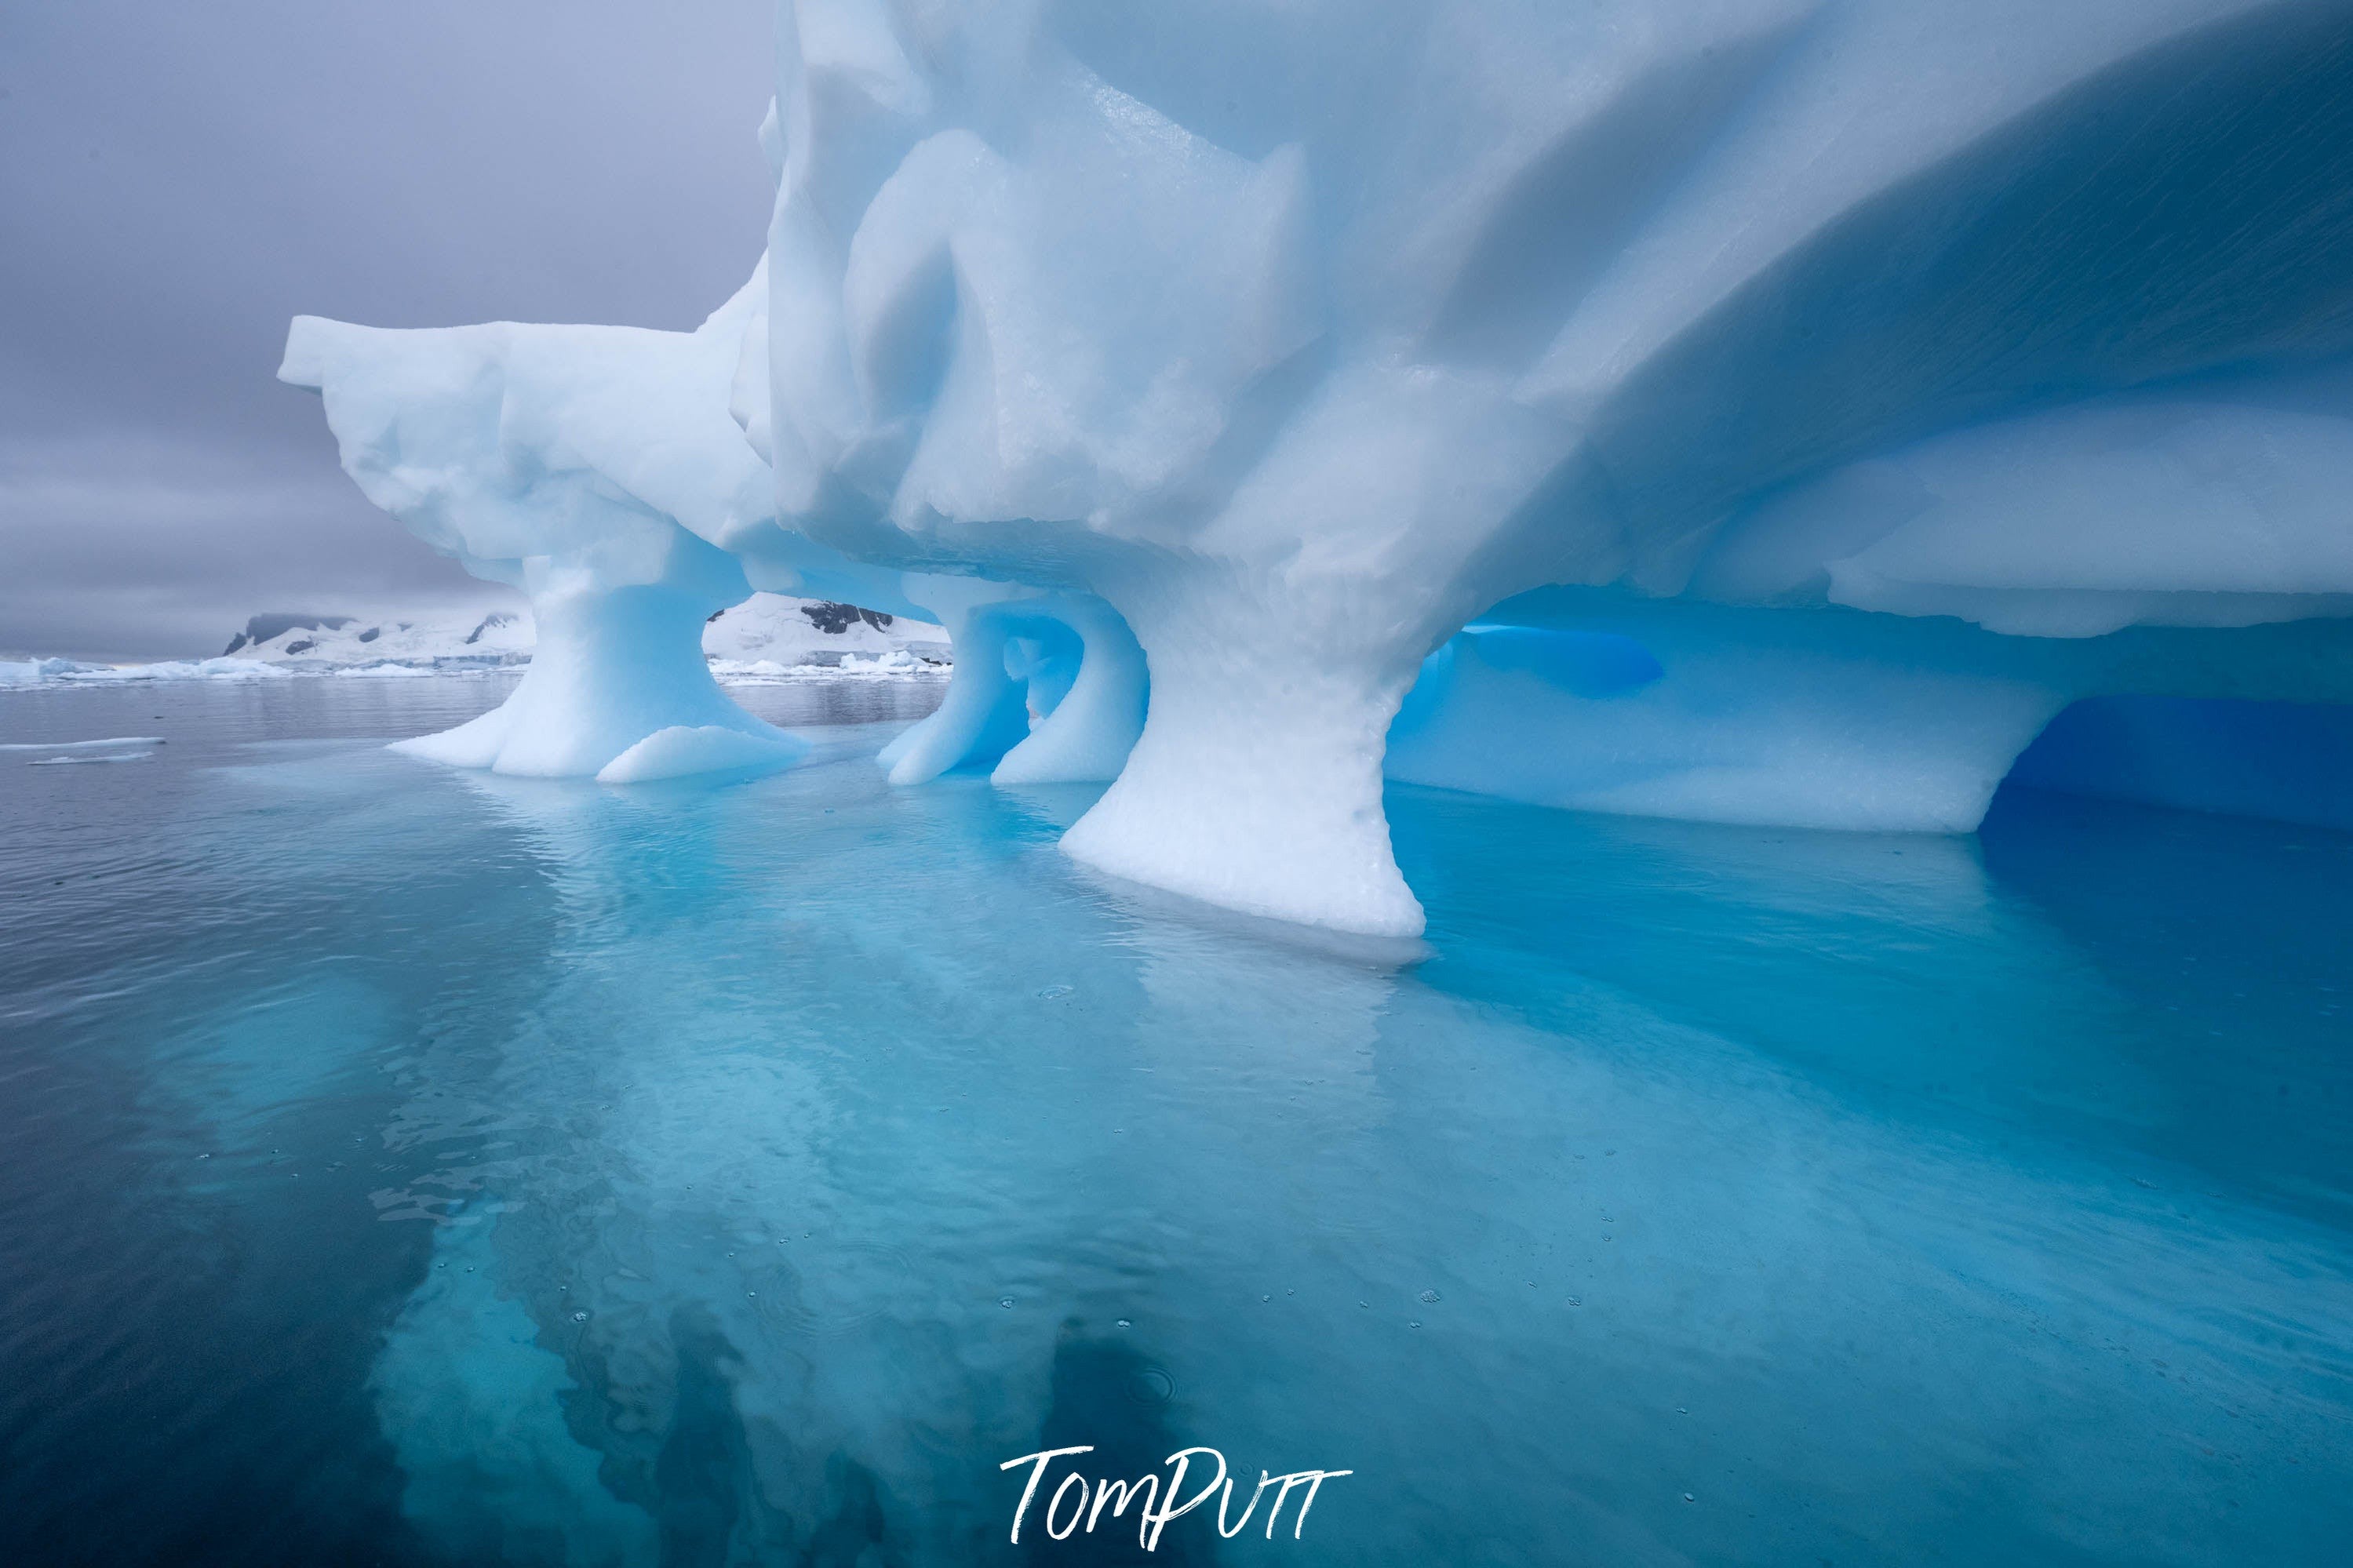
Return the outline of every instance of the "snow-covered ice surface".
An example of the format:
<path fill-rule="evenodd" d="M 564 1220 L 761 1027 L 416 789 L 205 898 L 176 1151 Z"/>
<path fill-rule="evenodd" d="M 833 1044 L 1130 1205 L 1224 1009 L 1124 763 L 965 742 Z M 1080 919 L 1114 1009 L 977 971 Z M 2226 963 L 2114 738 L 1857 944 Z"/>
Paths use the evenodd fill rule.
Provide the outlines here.
<path fill-rule="evenodd" d="M 1421 962 L 1199 914 L 1052 852 L 1096 786 L 997 786 L 971 773 L 894 789 L 870 759 L 895 728 L 811 720 L 920 716 L 937 682 L 780 681 L 738 693 L 811 748 L 799 767 L 744 782 L 618 787 L 427 768 L 380 742 L 457 725 L 513 677 L 63 689 L 0 693 L 9 743 L 162 737 L 138 768 L 0 768 L 0 1559 L 18 1563 L 1007 1563 L 1056 1559 L 1007 1544 L 1020 1453 L 1086 1441 L 1130 1476 L 1197 1442 L 1249 1468 L 1336 1468 L 1301 1540 L 1219 1539 L 1200 1514 L 1171 1523 L 1157 1559 L 1342 1565 L 1908 1563 L 2334 1564 L 2353 1528 L 2353 1138 L 2345 1116 L 2353 837 L 2320 829 L 2006 792 L 1975 837 L 1726 826 L 1556 811 L 1393 784 L 1385 796 L 1399 863 L 1430 910 Z M 1577 666 L 1588 690 L 1644 673 L 1601 647 Z"/>
<path fill-rule="evenodd" d="M 164 742 L 161 736 L 121 736 L 46 742 L 0 742 L 0 752 L 99 752 L 149 748 Z"/>
<path fill-rule="evenodd" d="M 761 135 L 778 184 L 765 256 L 748 285 L 694 333 L 509 324 L 399 332 L 298 320 L 281 374 L 319 389 L 353 477 L 425 539 L 573 623 L 579 678 L 524 689 L 504 730 L 529 767 L 591 773 L 652 728 L 711 720 L 708 678 L 680 658 L 695 615 L 746 584 L 920 613 L 974 647 L 940 716 L 882 763 L 901 784 L 988 767 L 1003 784 L 1113 779 L 1061 847 L 1097 868 L 1240 911 L 1408 938 L 1424 916 L 1390 852 L 1383 773 L 1536 803 L 1706 820 L 1968 831 L 2036 734 L 2072 705 L 2177 701 L 2341 705 L 2353 699 L 2353 12 L 2325 0 L 1355 0 L 925 6 L 884 0 L 786 0 L 777 12 L 777 100 Z M 1650 661 L 1655 679 L 1599 690 L 1562 637 Z M 2116 790 L 2171 796 L 2184 786 L 2114 749 L 2094 762 Z M 668 596 L 662 616 L 566 608 L 612 594 Z M 447 754 L 512 770 L 506 739 Z"/>
<path fill-rule="evenodd" d="M 0 663 L 0 689 L 37 687 L 44 685 L 145 683 L 203 680 L 240 682 L 287 678 L 291 672 L 281 666 L 223 656 L 201 660 L 170 660 L 142 664 L 111 665 L 52 658 Z"/>

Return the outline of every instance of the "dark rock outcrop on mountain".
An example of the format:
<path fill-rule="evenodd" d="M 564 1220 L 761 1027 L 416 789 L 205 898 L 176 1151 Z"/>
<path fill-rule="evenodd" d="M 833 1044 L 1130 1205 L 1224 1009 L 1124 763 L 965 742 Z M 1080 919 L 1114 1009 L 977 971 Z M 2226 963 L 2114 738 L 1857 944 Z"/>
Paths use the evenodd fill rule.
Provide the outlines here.
<path fill-rule="evenodd" d="M 518 618 L 515 615 L 506 612 L 492 612 L 485 616 L 465 638 L 466 645 L 472 646 L 479 643 L 486 632 L 495 627 L 501 627 L 515 625 Z M 371 640 L 368 637 L 364 636 L 362 640 Z"/>
<path fill-rule="evenodd" d="M 225 658 L 249 645 L 262 643 L 290 630 L 339 629 L 353 623 L 354 616 L 322 616 L 293 613 L 278 612 L 257 615 L 249 618 L 244 630 L 233 637 L 224 651 Z"/>
<path fill-rule="evenodd" d="M 851 605 L 835 602 L 814 601 L 803 605 L 800 611 L 819 631 L 831 636 L 842 635 L 854 622 L 861 620 L 878 631 L 889 629 L 893 618 L 890 615 Z"/>

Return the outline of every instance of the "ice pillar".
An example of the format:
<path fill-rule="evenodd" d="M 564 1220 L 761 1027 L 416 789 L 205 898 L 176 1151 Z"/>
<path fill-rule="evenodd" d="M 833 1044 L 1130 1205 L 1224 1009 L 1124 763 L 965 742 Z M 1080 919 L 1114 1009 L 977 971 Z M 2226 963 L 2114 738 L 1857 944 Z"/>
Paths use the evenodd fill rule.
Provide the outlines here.
<path fill-rule="evenodd" d="M 1242 912 L 1374 936 L 1419 936 L 1425 918 L 1395 862 L 1382 803 L 1382 764 L 1388 727 L 1428 647 L 1422 633 L 1377 615 L 1344 584 L 1293 585 L 1250 574 L 1195 570 L 1145 585 L 1118 600 L 1148 658 L 1151 700 L 1145 729 L 1117 781 L 1061 841 L 1066 853 L 1103 871 Z"/>

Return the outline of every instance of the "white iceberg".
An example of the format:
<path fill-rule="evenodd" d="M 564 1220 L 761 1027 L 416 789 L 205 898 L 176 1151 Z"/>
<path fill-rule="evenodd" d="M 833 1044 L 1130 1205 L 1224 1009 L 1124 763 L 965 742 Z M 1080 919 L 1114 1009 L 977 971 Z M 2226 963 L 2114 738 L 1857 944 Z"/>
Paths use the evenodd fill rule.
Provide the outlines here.
<path fill-rule="evenodd" d="M 1423 920 L 1390 855 L 1384 774 L 1552 804 L 1753 822 L 1968 831 L 2018 755 L 2071 703 L 2147 700 L 2284 703 L 2267 725 L 2353 698 L 2353 531 L 2344 482 L 2353 476 L 2353 54 L 2340 10 L 2240 0 L 1608 0 L 1579 6 L 1423 0 L 943 9 L 860 0 L 782 5 L 777 100 L 762 137 L 778 180 L 766 257 L 749 286 L 693 334 L 511 324 L 396 333 L 298 320 L 282 374 L 322 390 L 348 468 L 373 499 L 479 573 L 524 587 L 554 646 L 501 712 L 425 749 L 508 771 L 594 773 L 659 730 L 737 728 L 693 649 L 692 626 L 754 586 L 923 616 L 958 646 L 948 703 L 882 758 L 901 784 L 985 765 L 1002 782 L 1113 778 L 1063 847 L 1104 870 L 1253 913 L 1394 936 Z"/>

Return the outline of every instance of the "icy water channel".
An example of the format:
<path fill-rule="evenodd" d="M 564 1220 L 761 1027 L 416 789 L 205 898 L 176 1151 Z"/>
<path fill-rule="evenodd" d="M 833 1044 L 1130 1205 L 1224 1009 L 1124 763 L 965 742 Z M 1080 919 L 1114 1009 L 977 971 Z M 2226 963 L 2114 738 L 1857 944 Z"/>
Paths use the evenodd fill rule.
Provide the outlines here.
<path fill-rule="evenodd" d="M 1451 1564 L 2338 1563 L 2353 1533 L 2353 837 L 2019 793 L 1970 840 L 1775 832 L 1591 817 L 1395 789 L 1398 857 L 1432 917 L 1426 951 L 1370 952 L 1216 919 L 1089 877 L 1053 848 L 1092 790 L 888 789 L 867 758 L 937 685 L 848 680 L 738 693 L 820 742 L 808 765 L 754 783 L 617 788 L 468 776 L 390 756 L 378 742 L 456 722 L 507 689 L 486 679 L 0 693 L 0 741 L 165 736 L 144 761 L 45 767 L 0 752 L 0 1563 Z M 1174 1518 L 1144 1557 L 1133 1508 L 1055 1540 L 1044 1510 L 1065 1477 L 1140 1479 L 1184 1447 L 1213 1447 L 1240 1478 L 1229 1525 L 1261 1472 L 1350 1471 L 1223 1535 L 1213 1504 Z M 1049 1469 L 1014 1546 L 1026 1454 L 1083 1446 Z"/>

